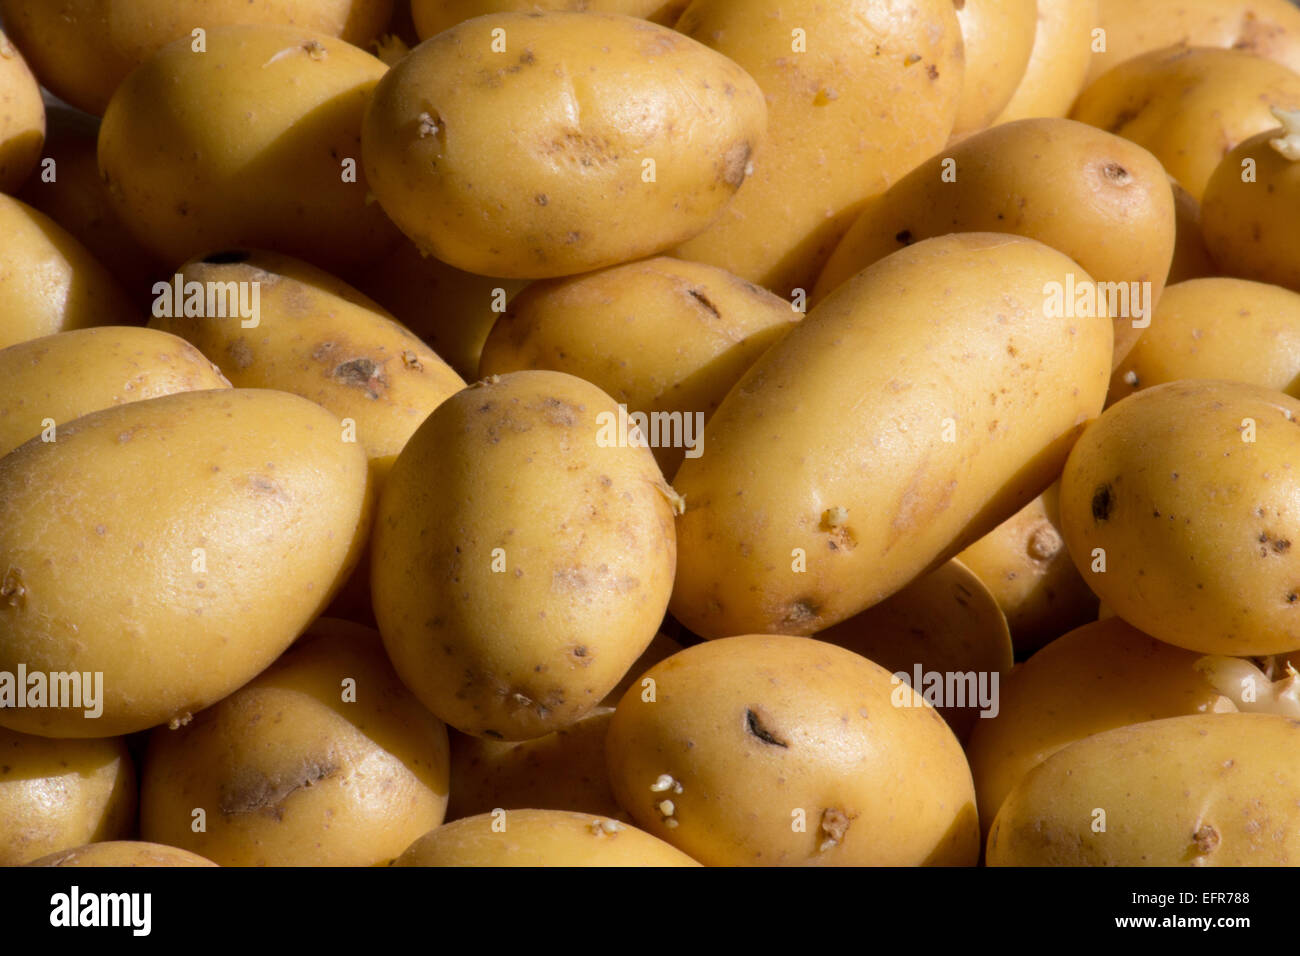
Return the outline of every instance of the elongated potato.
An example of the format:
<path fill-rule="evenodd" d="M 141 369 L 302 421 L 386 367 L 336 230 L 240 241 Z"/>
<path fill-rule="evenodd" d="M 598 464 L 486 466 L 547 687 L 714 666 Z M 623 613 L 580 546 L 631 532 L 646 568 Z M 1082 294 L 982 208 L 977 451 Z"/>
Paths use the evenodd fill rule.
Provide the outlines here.
<path fill-rule="evenodd" d="M 0 460 L 0 672 L 14 673 L 21 662 L 29 673 L 102 674 L 102 715 L 88 716 L 78 706 L 0 709 L 0 726 L 56 737 L 100 737 L 132 732 L 189 716 L 240 687 L 271 663 L 322 609 L 355 560 L 369 526 L 367 466 L 359 447 L 341 441 L 337 420 L 314 403 L 285 393 L 245 388 L 180 393 L 94 412 L 60 428 L 56 443 L 30 441 Z"/>
<path fill-rule="evenodd" d="M 998 123 L 1037 117 L 1062 117 L 1068 114 L 1075 98 L 1083 87 L 1091 58 L 1091 32 L 1097 21 L 1098 0 L 1038 0 L 1036 29 L 1032 51 L 1023 76 L 1012 97 L 993 122 Z"/>
<path fill-rule="evenodd" d="M 1172 382 L 1141 391 L 1109 408 L 1083 435 L 1069 456 L 1061 481 L 1061 526 L 1069 551 L 1089 586 L 1122 618 L 1161 641 L 1205 653 L 1242 656 L 1280 653 L 1300 646 L 1300 548 L 1293 547 L 1295 503 L 1300 487 L 1294 464 L 1300 457 L 1300 401 L 1268 388 L 1227 381 L 1193 380 Z"/>
<path fill-rule="evenodd" d="M 1083 425 L 1100 410 L 1109 374 L 1112 337 L 1110 318 L 1058 317 L 1046 289 L 1092 282 L 1073 261 L 1040 243 L 1017 236 L 969 233 L 923 241 L 883 259 L 831 294 L 738 381 L 706 427 L 704 456 L 685 460 L 673 483 L 687 507 L 678 521 L 679 561 L 671 611 L 689 629 L 708 638 L 761 629 L 769 633 L 813 634 L 877 603 L 1009 517 L 1049 486 Z"/>
<path fill-rule="evenodd" d="M 484 15 L 506 12 L 557 11 L 610 13 L 642 18 L 668 26 L 673 24 L 689 0 L 410 0 L 411 13 L 419 39 L 423 40 L 449 29 L 466 20 Z"/>
<path fill-rule="evenodd" d="M 766 131 L 766 109 L 759 86 L 737 64 L 670 29 L 627 17 L 593 13 L 503 13 L 471 19 L 426 41 L 390 71 L 377 86 L 364 122 L 364 160 L 376 198 L 393 221 L 422 249 L 459 268 L 480 274 L 535 278 L 575 274 L 660 252 L 704 230 L 742 185 Z"/>
<path fill-rule="evenodd" d="M 710 229 L 676 249 L 674 256 L 715 265 L 787 297 L 795 288 L 810 289 L 822 265 L 865 201 L 943 146 L 956 118 L 964 74 L 960 26 L 951 0 L 904 0 L 884 6 L 869 0 L 693 0 L 676 29 L 734 59 L 756 79 L 769 103 L 768 141 L 754 159 L 754 177 Z"/>
<path fill-rule="evenodd" d="M 964 81 L 953 131 L 954 137 L 988 127 L 1011 99 L 1025 74 L 1034 47 L 1038 21 L 1037 0 L 965 0 L 955 5 L 963 39 L 964 55 Z"/>
<path fill-rule="evenodd" d="M 1027 775 L 1004 802 L 989 837 L 987 859 L 990 866 L 1293 866 L 1300 857 L 1300 807 L 1294 797 L 1300 788 L 1300 769 L 1294 756 L 1300 746 L 1300 721 L 1276 715 L 1227 714 L 1174 717 L 1095 734 L 1060 751 Z"/>
<path fill-rule="evenodd" d="M 30 175 L 40 157 L 45 134 L 46 116 L 39 85 L 23 57 L 0 29 L 0 192 L 11 193 L 18 189 Z"/>

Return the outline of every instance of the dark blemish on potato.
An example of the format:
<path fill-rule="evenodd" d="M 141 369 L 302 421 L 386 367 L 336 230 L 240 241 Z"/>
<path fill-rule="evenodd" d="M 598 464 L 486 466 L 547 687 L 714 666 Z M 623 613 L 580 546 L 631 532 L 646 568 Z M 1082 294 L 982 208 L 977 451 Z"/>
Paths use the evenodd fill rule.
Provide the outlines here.
<path fill-rule="evenodd" d="M 927 74 L 930 80 L 933 81 L 937 79 L 940 75 L 936 65 L 931 63 L 927 68 Z"/>
<path fill-rule="evenodd" d="M 737 190 L 745 180 L 753 151 L 752 147 L 748 140 L 734 145 L 723 155 L 723 167 L 722 180 Z"/>
<path fill-rule="evenodd" d="M 720 317 L 719 311 L 704 293 L 696 289 L 689 289 L 688 294 L 700 304 L 705 309 L 716 317 Z"/>
<path fill-rule="evenodd" d="M 1097 488 L 1092 499 L 1091 508 L 1093 517 L 1095 522 L 1108 521 L 1113 505 L 1112 490 L 1108 483 Z"/>
<path fill-rule="evenodd" d="M 187 216 L 189 212 L 189 205 L 183 201 L 177 204 L 176 211 L 181 217 Z"/>
<path fill-rule="evenodd" d="M 899 243 L 904 246 L 910 245 L 914 241 L 912 231 L 905 229 L 895 234 L 895 240 Z"/>
<path fill-rule="evenodd" d="M 293 792 L 311 787 L 339 771 L 338 765 L 328 761 L 307 759 L 292 772 L 277 775 L 273 777 L 254 772 L 248 772 L 223 786 L 219 806 L 221 813 L 225 816 L 253 813 L 263 813 L 282 820 L 284 812 L 283 803 Z"/>
<path fill-rule="evenodd" d="M 251 257 L 251 252 L 244 250 L 228 250 L 211 254 L 200 261 L 205 264 L 233 264 L 247 262 Z"/>
<path fill-rule="evenodd" d="M 842 810 L 838 808 L 828 808 L 823 811 L 820 827 L 821 831 L 826 835 L 827 839 L 835 844 L 841 843 L 851 823 L 850 817 Z M 829 849 L 824 842 L 821 849 Z"/>
<path fill-rule="evenodd" d="M 10 567 L 0 583 L 0 601 L 11 607 L 22 607 L 25 603 L 25 598 L 27 590 L 22 580 L 22 568 Z"/>
<path fill-rule="evenodd" d="M 1211 824 L 1203 824 L 1193 835 L 1193 841 L 1199 854 L 1208 854 L 1214 851 L 1220 843 L 1220 837 L 1218 832 Z"/>
<path fill-rule="evenodd" d="M 1300 596 L 1295 591 L 1287 592 L 1285 599 L 1288 604 L 1294 604 L 1298 600 L 1300 600 Z"/>
<path fill-rule="evenodd" d="M 770 745 L 788 749 L 788 744 L 776 736 L 764 726 L 758 714 L 752 708 L 746 710 L 746 730 L 753 736 Z"/>
<path fill-rule="evenodd" d="M 227 345 L 226 351 L 238 369 L 247 369 L 253 362 L 253 356 L 251 350 L 243 338 L 241 338 Z"/>
<path fill-rule="evenodd" d="M 330 373 L 331 378 L 343 385 L 365 389 L 368 398 L 376 399 L 387 386 L 387 382 L 382 375 L 382 366 L 369 357 L 360 357 L 337 365 Z"/>
<path fill-rule="evenodd" d="M 577 231 L 570 231 L 566 237 L 566 244 L 575 244 L 581 241 L 583 237 L 581 232 Z"/>
<path fill-rule="evenodd" d="M 1132 181 L 1132 176 L 1120 163 L 1108 162 L 1102 168 L 1102 173 L 1106 180 L 1116 185 L 1122 186 L 1127 184 Z"/>
<path fill-rule="evenodd" d="M 782 622 L 784 625 L 802 627 L 818 620 L 820 612 L 820 606 L 810 598 L 801 598 L 791 604 Z"/>
<path fill-rule="evenodd" d="M 537 401 L 530 406 L 531 410 L 539 412 L 541 417 L 547 424 L 565 427 L 573 427 L 578 423 L 580 412 L 584 411 L 584 406 L 572 404 L 556 397 L 548 397 Z"/>
<path fill-rule="evenodd" d="M 535 202 L 540 206 L 547 206 L 549 201 L 548 196 L 544 193 L 540 193 L 535 196 Z"/>

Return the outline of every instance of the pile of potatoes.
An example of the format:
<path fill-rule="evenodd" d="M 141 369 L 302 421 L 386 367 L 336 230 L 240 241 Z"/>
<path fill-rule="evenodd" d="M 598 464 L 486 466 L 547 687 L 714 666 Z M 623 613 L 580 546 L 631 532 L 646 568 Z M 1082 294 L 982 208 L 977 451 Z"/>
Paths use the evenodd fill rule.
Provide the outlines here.
<path fill-rule="evenodd" d="M 1300 8 L 1277 0 L 0 0 L 0 864 L 70 866 L 1284 865 L 1300 858 Z"/>

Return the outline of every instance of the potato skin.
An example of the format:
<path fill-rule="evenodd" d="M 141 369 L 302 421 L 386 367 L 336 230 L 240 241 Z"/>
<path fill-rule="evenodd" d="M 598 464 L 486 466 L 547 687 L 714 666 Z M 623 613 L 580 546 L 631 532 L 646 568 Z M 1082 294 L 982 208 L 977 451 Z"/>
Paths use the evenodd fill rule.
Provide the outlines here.
<path fill-rule="evenodd" d="M 623 822 L 592 814 L 542 809 L 517 809 L 465 818 L 440 826 L 413 843 L 392 865 L 400 867 L 694 867 L 700 864 L 663 841 Z"/>
<path fill-rule="evenodd" d="M 322 609 L 359 554 L 369 523 L 367 467 L 360 448 L 340 441 L 336 420 L 317 405 L 285 393 L 241 388 L 180 393 L 94 412 L 61 427 L 55 444 L 33 439 L 0 460 L 0 566 L 8 569 L 0 592 L 0 670 L 67 671 L 104 672 L 101 717 L 85 718 L 81 709 L 0 709 L 0 726 L 55 737 L 113 736 L 184 718 L 233 691 L 265 668 Z"/>
<path fill-rule="evenodd" d="M 1029 118 L 1066 116 L 1083 85 L 1091 57 L 1091 32 L 1097 21 L 1098 0 L 1038 0 L 1036 30 L 1031 55 L 1020 82 L 1010 100 L 994 120 L 994 124 Z"/>
<path fill-rule="evenodd" d="M 1069 551 L 1086 582 L 1123 619 L 1161 641 L 1205 653 L 1241 656 L 1279 653 L 1300 646 L 1300 622 L 1295 621 L 1300 570 L 1300 548 L 1293 547 L 1294 501 L 1300 493 L 1292 464 L 1300 457 L 1300 401 L 1270 389 L 1235 382 L 1191 380 L 1172 382 L 1142 390 L 1108 409 L 1081 437 L 1069 456 L 1061 480 L 1061 526 Z M 1095 549 L 1104 549 L 1104 573 L 1101 568 Z"/>
<path fill-rule="evenodd" d="M 122 82 L 104 114 L 98 148 L 99 165 L 117 213 L 144 247 L 166 262 L 175 263 L 223 249 L 255 246 L 298 256 L 331 270 L 377 259 L 399 239 L 397 231 L 373 202 L 367 202 L 368 183 L 362 170 L 360 129 L 363 111 L 377 81 L 388 70 L 382 61 L 334 37 L 296 28 L 263 25 L 217 27 L 208 31 L 206 53 L 194 53 L 188 38 L 166 45 Z M 345 178 L 344 160 L 356 160 L 354 182 Z"/>
<path fill-rule="evenodd" d="M 463 270 L 489 275 L 536 278 L 575 274 L 657 253 L 704 230 L 746 179 L 748 165 L 766 134 L 766 109 L 759 86 L 737 64 L 669 29 L 632 18 L 592 13 L 495 14 L 467 21 L 421 44 L 380 81 L 365 116 L 363 137 L 366 172 L 382 208 L 421 249 Z M 493 52 L 495 30 L 505 30 L 506 53 Z M 647 161 L 653 160 L 655 174 L 647 181 Z"/>
<path fill-rule="evenodd" d="M 1300 108 L 1300 76 L 1283 66 L 1239 50 L 1183 47 L 1153 51 L 1123 62 L 1087 86 L 1076 101 L 1070 118 L 1110 131 L 1148 149 L 1199 202 L 1209 180 L 1224 153 L 1250 137 L 1277 126 L 1269 107 Z"/>
<path fill-rule="evenodd" d="M 1037 0 L 966 0 L 960 4 L 955 4 L 963 38 L 965 63 L 963 86 L 952 136 L 974 132 L 988 127 L 1010 101 L 1026 71 L 1034 47 L 1038 23 Z"/>
<path fill-rule="evenodd" d="M 411 14 L 419 39 L 424 40 L 474 17 L 507 12 L 531 12 L 556 11 L 609 13 L 646 19 L 670 27 L 690 0 L 410 0 Z"/>
<path fill-rule="evenodd" d="M 1175 717 L 1102 732 L 1070 745 L 1027 774 L 1006 799 L 990 833 L 986 862 L 991 866 L 1292 866 L 1300 856 L 1300 813 L 1294 796 L 1300 787 L 1294 755 L 1300 747 L 1300 721 L 1271 714 L 1226 714 Z M 1096 807 L 1106 812 L 1105 832 L 1093 831 Z"/>
<path fill-rule="evenodd" d="M 19 865 L 90 842 L 124 837 L 133 831 L 137 796 L 135 770 L 124 740 L 118 738 L 57 740 L 0 729 L 0 866 Z"/>
<path fill-rule="evenodd" d="M 1037 242 L 1016 236 L 970 233 L 923 241 L 887 257 L 836 290 L 738 381 L 705 428 L 705 455 L 685 461 L 673 481 L 687 508 L 678 521 L 679 563 L 671 611 L 687 627 L 706 638 L 753 631 L 810 635 L 876 604 L 1008 518 L 1051 483 L 1082 425 L 1100 410 L 1108 377 L 1112 344 L 1111 322 L 1104 318 L 1045 318 L 1045 283 L 1087 276 L 1071 259 Z M 806 558 L 806 572 L 797 572 L 798 547 Z M 954 441 L 941 440 L 950 419 Z"/>
<path fill-rule="evenodd" d="M 1100 130 L 1067 119 L 1036 119 L 1004 124 L 975 135 L 931 158 L 867 205 L 826 265 L 814 291 L 814 302 L 875 261 L 918 240 L 955 232 L 1006 232 L 1038 240 L 1074 258 L 1096 282 L 1150 282 L 1150 306 L 1158 302 L 1171 261 L 1175 239 L 1175 211 L 1167 177 L 1157 159 L 1141 147 Z M 1140 335 L 1146 318 L 1115 315 L 1115 363 L 1121 359 Z M 956 182 L 944 181 L 944 163 L 955 161 Z"/>
<path fill-rule="evenodd" d="M 46 114 L 39 85 L 20 53 L 0 28 L 0 192 L 11 193 L 17 190 L 30 175 L 40 158 L 45 134 Z"/>
<path fill-rule="evenodd" d="M 973 865 L 979 852 L 972 784 L 960 745 L 938 713 L 878 665 L 843 648 L 812 639 L 766 635 L 747 635 L 699 644 L 661 662 L 646 674 L 655 681 L 653 701 L 635 686 L 618 705 L 607 739 L 607 760 L 615 796 L 641 827 L 708 865 Z M 666 789 L 656 790 L 665 774 L 672 778 Z M 802 809 L 806 828 L 796 827 Z"/>
<path fill-rule="evenodd" d="M 52 854 L 27 864 L 31 866 L 55 867 L 213 867 L 217 864 L 184 850 L 173 847 L 138 841 L 111 841 L 95 843 Z"/>
<path fill-rule="evenodd" d="M 56 427 L 93 411 L 179 392 L 231 388 L 219 369 L 190 344 L 173 335 L 149 329 L 110 326 L 57 333 L 0 349 L 0 380 L 7 384 L 0 396 L 0 457 L 42 432 L 44 418 L 54 419 Z"/>
<path fill-rule="evenodd" d="M 822 265 L 865 201 L 944 146 L 954 123 L 964 75 L 961 29 L 951 0 L 906 0 L 885 5 L 866 0 L 695 0 L 683 14 L 676 29 L 734 59 L 755 78 L 768 101 L 768 138 L 754 162 L 754 176 L 712 227 L 671 253 L 675 256 L 717 266 L 787 297 L 797 288 L 810 289 Z M 806 32 L 806 52 L 793 53 L 795 26 Z"/>
<path fill-rule="evenodd" d="M 369 45 L 390 17 L 394 0 L 205 0 L 8 0 L 0 0 L 0 14 L 13 37 L 25 49 L 41 82 L 63 100 L 91 114 L 102 115 L 114 91 L 130 72 L 168 43 L 183 37 L 188 44 L 194 27 L 214 28 L 239 24 L 297 27 L 336 36 L 363 48 Z"/>
<path fill-rule="evenodd" d="M 377 622 L 398 673 L 432 712 L 463 733 L 513 741 L 537 737 L 572 723 L 599 703 L 653 639 L 666 607 L 676 558 L 670 492 L 647 448 L 601 445 L 600 415 L 616 416 L 616 403 L 589 382 L 558 372 L 532 371 L 491 378 L 448 399 L 424 422 L 398 458 L 381 494 L 371 550 L 373 599 Z"/>
<path fill-rule="evenodd" d="M 141 799 L 141 833 L 145 839 L 181 847 L 227 866 L 359 866 L 385 864 L 421 835 L 442 822 L 448 799 L 449 750 L 446 727 L 424 709 L 398 679 L 374 630 L 338 620 L 315 623 L 271 668 L 176 731 L 162 726 L 153 732 L 144 766 Z M 194 833 L 191 826 L 193 808 L 207 809 L 206 832 Z"/>
<path fill-rule="evenodd" d="M 787 301 L 720 269 L 664 256 L 567 279 L 536 282 L 514 299 L 486 339 L 480 364 L 479 376 L 542 368 L 566 372 L 590 381 L 633 412 L 699 414 L 706 420 L 744 371 L 802 317 Z M 652 448 L 665 477 L 674 475 L 687 449 L 680 447 Z"/>

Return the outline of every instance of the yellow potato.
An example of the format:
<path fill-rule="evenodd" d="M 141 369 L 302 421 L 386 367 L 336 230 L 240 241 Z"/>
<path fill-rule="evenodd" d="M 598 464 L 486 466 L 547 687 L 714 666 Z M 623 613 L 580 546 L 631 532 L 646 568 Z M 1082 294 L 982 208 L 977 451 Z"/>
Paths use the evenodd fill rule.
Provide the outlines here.
<path fill-rule="evenodd" d="M 9 40 L 4 31 L 0 28 L 0 192 L 9 193 L 16 191 L 31 174 L 40 157 L 45 134 L 46 114 L 39 85 L 20 53 Z"/>
<path fill-rule="evenodd" d="M 699 444 L 703 425 L 741 374 L 802 317 L 791 304 L 746 281 L 712 266 L 660 257 L 563 280 L 539 281 L 516 297 L 487 338 L 480 361 L 479 377 L 528 369 L 554 369 L 586 379 L 648 421 L 637 421 L 665 476 L 672 477 L 685 455 L 697 457 L 705 451 Z"/>
<path fill-rule="evenodd" d="M 1295 617 L 1300 598 L 1300 548 L 1294 547 L 1294 502 L 1300 494 L 1300 478 L 1293 465 L 1300 455 L 1300 401 L 1268 388 L 1226 381 L 1188 380 L 1147 388 L 1112 406 L 1082 435 L 1069 457 L 1061 481 L 1061 528 L 1071 555 L 1088 584 L 1123 619 L 1161 641 L 1205 653 L 1243 655 L 1279 653 L 1300 645 L 1300 624 Z"/>
<path fill-rule="evenodd" d="M 136 782 L 134 768 L 124 741 L 120 738 L 55 740 L 0 729 L 0 867 L 22 864 L 90 842 L 127 836 L 135 828 Z M 0 676 L 0 701 L 4 700 L 4 684 L 14 675 Z"/>
<path fill-rule="evenodd" d="M 356 866 L 386 864 L 419 836 L 442 823 L 448 800 L 448 738 L 445 726 L 425 710 L 394 674 L 377 631 L 331 620 L 311 627 L 270 669 L 178 730 L 158 728 L 151 737 L 141 788 L 141 832 L 144 839 L 181 847 L 226 866 Z M 196 807 L 205 811 L 206 828 L 197 833 L 192 826 Z"/>
<path fill-rule="evenodd" d="M 399 675 L 433 713 L 463 733 L 513 741 L 541 736 L 573 722 L 599 704 L 654 638 L 667 604 L 676 559 L 671 494 L 647 448 L 619 444 L 607 423 L 618 415 L 614 401 L 589 382 L 562 373 L 538 370 L 491 378 L 448 399 L 420 427 L 398 458 L 381 494 L 371 551 L 373 599 L 377 622 Z"/>
<path fill-rule="evenodd" d="M 990 866 L 1292 866 L 1300 856 L 1300 770 L 1294 757 L 1300 744 L 1300 722 L 1278 715 L 1226 714 L 1175 717 L 1112 730 L 1075 742 L 1029 773 L 1005 800 L 989 837 L 987 859 Z"/>
<path fill-rule="evenodd" d="M 1166 287 L 1191 279 L 1217 275 L 1217 271 L 1206 246 L 1201 227 L 1201 205 L 1192 195 L 1170 176 L 1174 196 L 1176 231 L 1173 258 L 1166 281 Z"/>
<path fill-rule="evenodd" d="M 217 864 L 182 849 L 144 842 L 132 841 L 111 841 L 91 844 L 44 857 L 27 865 L 49 867 L 213 867 Z"/>
<path fill-rule="evenodd" d="M 806 638 L 747 634 L 694 646 L 659 663 L 647 673 L 654 686 L 631 689 L 618 706 L 607 738 L 607 760 L 615 797 L 640 826 L 707 865 L 974 865 L 978 852 L 978 826 L 969 771 L 957 739 L 937 712 L 880 666 L 841 647 Z"/>
<path fill-rule="evenodd" d="M 1150 327 L 1113 376 L 1108 400 L 1113 403 L 1141 389 L 1172 381 L 1191 379 L 1218 379 L 1250 383 L 1300 397 L 1300 294 L 1273 285 L 1232 278 L 1201 278 L 1168 286 Z"/>
<path fill-rule="evenodd" d="M 0 349 L 0 380 L 6 384 L 0 395 L 0 457 L 44 431 L 57 440 L 57 427 L 90 412 L 179 392 L 229 388 L 231 383 L 197 349 L 173 335 L 134 327 L 102 327 L 59 333 Z M 52 420 L 55 431 L 48 433 L 47 420 Z"/>
<path fill-rule="evenodd" d="M 1148 149 L 1199 202 L 1212 173 L 1226 152 L 1252 136 L 1277 125 L 1269 108 L 1300 109 L 1300 75 L 1277 63 L 1241 51 L 1198 47 L 1156 50 L 1125 61 L 1087 86 L 1075 103 L 1070 117 L 1126 138 Z"/>
<path fill-rule="evenodd" d="M 711 228 L 676 249 L 674 256 L 714 265 L 789 297 L 795 288 L 809 289 L 823 263 L 864 203 L 945 144 L 956 116 L 964 75 L 961 32 L 951 0 L 906 0 L 883 7 L 869 0 L 695 0 L 676 26 L 680 31 L 734 59 L 756 79 L 768 101 L 768 139 L 754 161 L 752 179 Z"/>
<path fill-rule="evenodd" d="M 1292 112 L 1273 111 L 1284 127 L 1252 136 L 1226 155 L 1211 176 L 1202 205 L 1202 232 L 1212 259 L 1224 274 L 1273 283 L 1300 292 L 1300 230 L 1297 226 L 1297 215 L 1300 210 L 1300 97 L 1292 102 Z"/>
<path fill-rule="evenodd" d="M 967 747 L 984 828 L 987 833 L 1004 799 L 1028 771 L 1073 742 L 1103 731 L 1147 721 L 1192 714 L 1233 712 L 1236 708 L 1196 666 L 1202 656 L 1155 640 L 1116 618 L 1085 624 L 1043 647 L 1002 684 L 1000 713 L 994 719 L 978 721 Z"/>
<path fill-rule="evenodd" d="M 754 631 L 807 634 L 822 630 L 884 599 L 1014 514 L 1052 483 L 1082 426 L 1100 410 L 1109 374 L 1112 338 L 1110 318 L 1052 317 L 1047 287 L 1092 282 L 1069 258 L 1033 240 L 1009 235 L 971 233 L 926 240 L 886 257 L 838 289 L 745 373 L 705 428 L 705 455 L 685 460 L 673 483 L 687 508 L 678 521 L 679 561 L 671 611 L 686 627 L 707 638 Z"/>
<path fill-rule="evenodd" d="M 0 348 L 61 331 L 99 325 L 127 325 L 143 318 L 142 310 L 134 308 L 111 274 L 71 235 L 44 214 L 15 199 L 0 194 L 0 235 L 5 237 L 0 249 Z"/>
<path fill-rule="evenodd" d="M 953 560 L 920 577 L 885 601 L 816 635 L 817 639 L 849 649 L 880 665 L 897 677 L 904 674 L 908 683 L 943 716 L 959 740 L 965 741 L 974 725 L 997 714 L 999 685 L 1014 663 L 1007 621 L 989 589 L 961 562 Z"/>
<path fill-rule="evenodd" d="M 411 13 L 419 39 L 424 40 L 474 17 L 505 12 L 541 12 L 558 11 L 611 13 L 647 19 L 668 26 L 673 24 L 689 0 L 410 0 Z"/>
<path fill-rule="evenodd" d="M 994 124 L 1035 117 L 1062 117 L 1067 115 L 1075 98 L 1083 87 L 1091 56 L 1091 32 L 1097 21 L 1098 0 L 1038 0 L 1036 31 L 1031 54 L 1023 76 L 1011 99 L 994 120 Z"/>
<path fill-rule="evenodd" d="M 339 39 L 302 29 L 266 25 L 210 28 L 204 53 L 194 52 L 186 38 L 163 47 L 122 82 L 105 112 L 98 145 L 98 161 L 116 212 L 149 252 L 172 265 L 222 249 L 253 246 L 298 256 L 328 269 L 376 260 L 399 238 L 396 230 L 372 200 L 362 167 L 360 130 L 363 112 L 377 81 L 387 70 L 382 61 Z"/>
<path fill-rule="evenodd" d="M 957 556 L 989 589 L 1006 617 L 1015 650 L 1021 654 L 1031 653 L 1066 632 L 1096 617 L 1098 601 L 1075 568 L 1060 532 L 1059 505 L 1059 483 L 1055 483 L 1042 494 Z"/>
<path fill-rule="evenodd" d="M 113 93 L 128 74 L 163 46 L 182 37 L 192 43 L 192 31 L 241 24 L 291 26 L 336 36 L 363 48 L 373 41 L 391 13 L 394 0 L 229 0 L 20 0 L 0 0 L 0 15 L 17 43 L 25 49 L 41 82 L 62 99 L 94 115 L 102 115 Z"/>
<path fill-rule="evenodd" d="M 667 28 L 626 17 L 593 13 L 502 13 L 469 20 L 425 42 L 393 68 L 376 87 L 363 127 L 364 159 L 371 187 L 386 213 L 422 249 L 459 268 L 481 274 L 533 278 L 574 274 L 654 254 L 693 236 L 710 224 L 747 178 L 749 162 L 766 134 L 766 110 L 760 88 L 737 64 Z"/>
<path fill-rule="evenodd" d="M 21 662 L 29 673 L 102 675 L 101 716 L 88 716 L 75 703 L 58 707 L 0 709 L 0 726 L 56 737 L 97 737 L 127 733 L 187 717 L 232 692 L 268 666 L 326 604 L 359 553 L 369 526 L 367 464 L 358 446 L 341 442 L 337 421 L 317 405 L 285 393 L 246 389 L 224 389 L 173 394 L 91 413 L 59 428 L 56 443 L 29 442 L 0 460 L 0 671 L 14 672 Z"/>
<path fill-rule="evenodd" d="M 964 44 L 964 80 L 953 132 L 955 136 L 980 130 L 990 125 L 1012 98 L 1025 74 L 1034 47 L 1038 23 L 1037 0 L 964 0 L 955 4 Z"/>
<path fill-rule="evenodd" d="M 1151 318 L 1170 266 L 1175 240 L 1175 218 L 1172 194 L 1160 162 L 1143 148 L 1106 133 L 1066 119 L 1036 119 L 1001 125 L 968 138 L 916 168 L 885 193 L 870 201 L 827 263 L 814 292 L 814 302 L 875 261 L 915 241 L 954 232 L 1004 232 L 1036 239 L 1070 256 L 1113 297 L 1110 313 L 1115 325 L 1115 363 L 1125 355 Z"/>
<path fill-rule="evenodd" d="M 591 814 L 541 809 L 504 810 L 462 819 L 437 828 L 413 843 L 392 865 L 402 867 L 687 867 L 700 865 L 665 842 L 620 821 Z"/>

